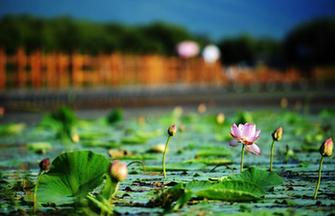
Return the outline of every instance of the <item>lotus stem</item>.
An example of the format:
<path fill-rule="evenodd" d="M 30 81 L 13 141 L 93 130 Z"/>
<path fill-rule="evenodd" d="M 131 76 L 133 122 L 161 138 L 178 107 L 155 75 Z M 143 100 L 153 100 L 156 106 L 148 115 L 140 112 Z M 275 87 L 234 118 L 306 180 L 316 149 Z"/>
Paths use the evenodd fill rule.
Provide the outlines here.
<path fill-rule="evenodd" d="M 120 182 L 116 182 L 115 186 L 114 191 L 111 195 L 109 201 L 111 203 L 113 198 L 114 198 L 119 188 L 119 186 Z"/>
<path fill-rule="evenodd" d="M 37 207 L 37 192 L 39 185 L 40 177 L 43 173 L 43 171 L 41 172 L 39 172 L 37 178 L 36 183 L 34 188 L 33 199 L 33 212 L 36 213 Z"/>
<path fill-rule="evenodd" d="M 39 183 L 39 175 L 38 175 L 36 184 L 34 189 L 33 202 L 33 212 L 36 213 L 37 205 L 37 191 Z"/>
<path fill-rule="evenodd" d="M 269 170 L 271 173 L 272 169 L 273 160 L 274 150 L 274 146 L 275 140 L 273 140 L 271 145 L 270 158 L 270 166 Z"/>
<path fill-rule="evenodd" d="M 241 174 L 243 171 L 243 167 L 244 153 L 245 146 L 246 145 L 242 144 L 241 157 L 240 166 L 240 170 Z"/>
<path fill-rule="evenodd" d="M 322 167 L 324 158 L 323 155 L 320 160 L 319 168 L 318 173 L 318 179 L 317 183 L 313 197 L 315 199 L 317 198 L 317 194 L 320 186 L 322 171 Z"/>
<path fill-rule="evenodd" d="M 163 154 L 162 166 L 164 178 L 166 178 L 166 169 L 165 164 L 166 154 L 168 146 L 171 136 L 169 135 L 166 142 Z"/>

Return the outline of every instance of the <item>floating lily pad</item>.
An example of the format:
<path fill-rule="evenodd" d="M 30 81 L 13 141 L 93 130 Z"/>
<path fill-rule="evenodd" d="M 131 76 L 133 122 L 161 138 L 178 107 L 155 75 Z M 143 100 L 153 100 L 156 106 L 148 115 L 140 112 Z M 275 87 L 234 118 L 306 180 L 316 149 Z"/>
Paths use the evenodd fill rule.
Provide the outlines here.
<path fill-rule="evenodd" d="M 217 158 L 195 158 L 197 159 L 188 160 L 184 162 L 195 163 L 195 162 L 202 163 L 208 165 L 219 165 L 232 164 L 232 160 L 231 159 Z"/>
<path fill-rule="evenodd" d="M 76 152 L 63 153 L 53 160 L 50 170 L 46 173 L 40 176 L 40 182 L 37 194 L 38 203 L 43 204 L 52 204 L 59 205 L 70 204 L 81 201 L 90 192 L 102 184 L 104 176 L 108 169 L 110 162 L 107 158 L 99 154 L 94 153 L 90 151 L 74 151 Z"/>
<path fill-rule="evenodd" d="M 251 182 L 257 185 L 262 188 L 262 189 L 267 190 L 275 186 L 283 184 L 283 180 L 279 175 L 274 172 L 270 172 L 252 167 L 246 171 L 245 171 L 240 174 L 233 175 L 228 177 L 229 180 L 239 180 L 249 182 Z"/>
<path fill-rule="evenodd" d="M 22 123 L 10 123 L 8 124 L 0 125 L 0 136 L 11 135 L 15 135 L 19 134 L 25 129 L 26 125 Z"/>
<path fill-rule="evenodd" d="M 51 150 L 52 149 L 52 145 L 48 142 L 33 142 L 35 143 L 31 143 L 27 144 L 28 149 L 36 153 L 44 154 L 45 153 Z"/>
<path fill-rule="evenodd" d="M 270 187 L 278 185 L 282 183 L 282 179 L 276 174 L 272 172 L 269 173 L 265 171 L 252 168 L 240 174 L 231 176 L 224 178 L 217 182 L 203 181 L 194 181 L 187 183 L 180 183 L 173 187 L 165 191 L 154 199 L 150 204 L 159 205 L 165 208 L 175 210 L 180 208 L 190 200 L 193 199 L 200 199 L 219 200 L 233 202 L 238 202 L 255 201 L 264 197 L 265 193 Z"/>
<path fill-rule="evenodd" d="M 196 153 L 196 157 L 230 157 L 232 155 L 232 151 L 230 149 L 222 147 L 208 147 L 208 148 L 201 150 Z"/>
<path fill-rule="evenodd" d="M 175 163 L 171 164 L 167 164 L 166 166 L 166 170 L 169 171 L 181 171 L 196 170 L 200 170 L 205 168 L 206 166 L 205 164 L 201 163 Z M 151 171 L 158 172 L 162 171 L 162 169 L 161 165 L 156 165 L 158 166 L 147 166 L 145 167 L 146 171 Z"/>

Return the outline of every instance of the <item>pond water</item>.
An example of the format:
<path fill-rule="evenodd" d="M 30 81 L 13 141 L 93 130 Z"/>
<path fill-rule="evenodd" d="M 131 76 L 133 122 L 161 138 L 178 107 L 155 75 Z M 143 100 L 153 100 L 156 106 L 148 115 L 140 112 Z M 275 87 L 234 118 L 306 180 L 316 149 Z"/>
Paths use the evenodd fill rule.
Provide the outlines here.
<path fill-rule="evenodd" d="M 311 114 L 301 113 L 284 110 L 256 110 L 248 112 L 240 112 L 232 109 L 225 112 L 225 121 L 220 125 L 215 118 L 220 109 L 214 109 L 201 113 L 189 108 L 178 109 L 125 110 L 123 120 L 108 125 L 106 118 L 107 112 L 79 112 L 80 117 L 74 124 L 75 132 L 80 138 L 79 143 L 73 143 L 65 138 L 57 136 L 59 128 L 51 126 L 47 116 L 38 115 L 7 118 L 1 127 L 0 146 L 0 214 L 32 215 L 32 189 L 39 171 L 38 162 L 47 157 L 53 159 L 62 152 L 86 149 L 106 155 L 110 152 L 113 157 L 126 162 L 143 161 L 145 170 L 138 164 L 129 165 L 129 178 L 122 183 L 116 196 L 114 213 L 124 215 L 159 215 L 164 213 L 174 215 L 256 215 L 328 215 L 335 214 L 335 180 L 334 157 L 325 158 L 321 184 L 317 201 L 312 198 L 316 183 L 320 157 L 319 148 L 322 142 L 335 134 L 335 111 L 324 110 Z M 193 180 L 205 180 L 218 178 L 239 172 L 239 167 L 241 146 L 234 147 L 228 146 L 231 140 L 230 127 L 233 122 L 254 122 L 262 131 L 257 143 L 263 153 L 259 156 L 245 154 L 245 167 L 255 167 L 268 170 L 270 145 L 272 140 L 271 134 L 279 125 L 285 129 L 283 139 L 275 144 L 274 171 L 284 178 L 284 183 L 267 192 L 264 198 L 256 202 L 228 202 L 208 200 L 191 200 L 181 210 L 166 212 L 162 207 L 149 207 L 148 202 L 155 197 L 165 183 L 165 188 L 170 188 L 178 182 L 189 182 Z M 165 143 L 167 136 L 166 130 L 173 122 L 181 129 L 171 140 L 167 155 L 167 179 L 163 180 L 160 170 L 162 153 L 153 151 L 157 145 Z M 39 207 L 37 215 L 81 214 L 80 209 L 69 206 L 61 207 L 49 207 Z M 9 122 L 15 122 L 8 129 Z"/>

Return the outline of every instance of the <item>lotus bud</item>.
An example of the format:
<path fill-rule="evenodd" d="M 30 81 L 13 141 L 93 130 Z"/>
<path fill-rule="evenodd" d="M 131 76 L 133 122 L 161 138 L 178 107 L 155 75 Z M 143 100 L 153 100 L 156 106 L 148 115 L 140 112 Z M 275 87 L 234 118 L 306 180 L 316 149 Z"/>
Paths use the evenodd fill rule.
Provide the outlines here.
<path fill-rule="evenodd" d="M 175 124 L 171 125 L 168 129 L 168 135 L 170 136 L 174 136 L 176 134 L 177 128 Z"/>
<path fill-rule="evenodd" d="M 272 137 L 274 141 L 280 141 L 282 139 L 283 133 L 283 129 L 284 128 L 280 127 L 278 128 L 272 133 Z"/>
<path fill-rule="evenodd" d="M 203 103 L 202 103 L 198 105 L 198 111 L 199 113 L 203 113 L 207 111 L 207 108 L 205 104 Z"/>
<path fill-rule="evenodd" d="M 73 133 L 75 134 L 72 134 L 71 139 L 73 143 L 76 143 L 80 141 L 80 137 L 77 133 Z"/>
<path fill-rule="evenodd" d="M 320 154 L 325 157 L 329 157 L 332 156 L 333 152 L 333 142 L 332 138 L 329 138 L 325 141 L 324 141 L 320 148 Z"/>
<path fill-rule="evenodd" d="M 217 124 L 222 125 L 224 123 L 225 119 L 225 115 L 223 113 L 219 113 L 216 117 L 216 120 Z"/>
<path fill-rule="evenodd" d="M 40 169 L 41 171 L 45 171 L 49 170 L 50 166 L 50 162 L 49 158 L 44 158 L 46 159 L 41 160 L 39 164 Z"/>
<path fill-rule="evenodd" d="M 127 166 L 126 164 L 121 162 L 117 160 L 114 160 L 110 166 L 110 174 L 113 180 L 116 180 L 114 181 L 119 182 L 123 181 L 127 178 L 128 172 Z"/>

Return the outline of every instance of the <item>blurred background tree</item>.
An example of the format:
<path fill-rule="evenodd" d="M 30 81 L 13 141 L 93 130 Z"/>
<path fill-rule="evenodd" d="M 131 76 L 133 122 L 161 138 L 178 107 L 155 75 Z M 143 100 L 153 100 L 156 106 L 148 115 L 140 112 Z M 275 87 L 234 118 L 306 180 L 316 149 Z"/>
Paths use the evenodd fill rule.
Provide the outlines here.
<path fill-rule="evenodd" d="M 217 41 L 212 40 L 204 35 L 196 35 L 181 26 L 160 22 L 139 26 L 132 26 L 115 23 L 98 23 L 82 20 L 76 20 L 69 17 L 61 17 L 49 19 L 36 17 L 28 15 L 8 15 L 0 18 L 0 47 L 5 48 L 7 53 L 13 53 L 19 48 L 24 48 L 28 53 L 38 49 L 47 52 L 61 52 L 70 53 L 77 52 L 91 54 L 117 52 L 139 54 L 147 54 L 176 55 L 176 45 L 183 40 L 193 40 L 199 43 L 200 47 L 213 43 L 218 45 L 222 53 L 222 63 L 226 65 L 241 65 L 254 66 L 258 64 L 265 64 L 274 67 L 281 67 L 294 66 L 304 68 L 309 68 L 318 65 L 329 65 L 335 63 L 335 55 L 332 54 L 335 49 L 335 18 L 323 18 L 299 25 L 295 28 L 281 41 L 270 38 L 254 38 L 246 34 L 232 38 L 223 38 Z"/>

